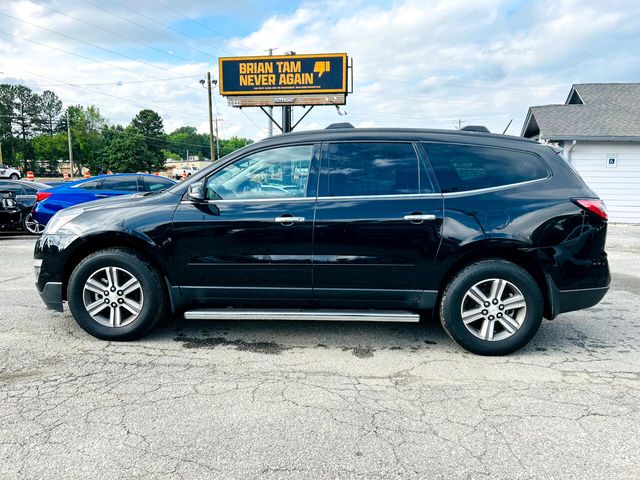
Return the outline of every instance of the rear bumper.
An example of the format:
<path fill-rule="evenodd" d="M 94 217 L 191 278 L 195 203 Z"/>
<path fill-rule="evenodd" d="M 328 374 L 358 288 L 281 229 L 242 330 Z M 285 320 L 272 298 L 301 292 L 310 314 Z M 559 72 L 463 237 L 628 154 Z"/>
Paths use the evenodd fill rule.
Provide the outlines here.
<path fill-rule="evenodd" d="M 609 290 L 609 286 L 564 290 L 559 290 L 551 278 L 547 275 L 549 310 L 545 316 L 550 319 L 555 318 L 559 314 L 591 307 L 599 303 L 604 297 Z"/>
<path fill-rule="evenodd" d="M 37 289 L 39 293 L 47 308 L 59 312 L 63 312 L 62 287 L 62 282 L 46 282 L 42 290 Z"/>

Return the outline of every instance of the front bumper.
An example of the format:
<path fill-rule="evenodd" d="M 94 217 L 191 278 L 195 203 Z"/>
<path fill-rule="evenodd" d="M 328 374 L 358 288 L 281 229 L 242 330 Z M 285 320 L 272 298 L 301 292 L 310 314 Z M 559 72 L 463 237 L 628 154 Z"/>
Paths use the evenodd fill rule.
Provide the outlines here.
<path fill-rule="evenodd" d="M 62 282 L 46 282 L 42 290 L 38 289 L 38 293 L 39 293 L 47 308 L 59 312 L 63 312 L 62 287 Z"/>

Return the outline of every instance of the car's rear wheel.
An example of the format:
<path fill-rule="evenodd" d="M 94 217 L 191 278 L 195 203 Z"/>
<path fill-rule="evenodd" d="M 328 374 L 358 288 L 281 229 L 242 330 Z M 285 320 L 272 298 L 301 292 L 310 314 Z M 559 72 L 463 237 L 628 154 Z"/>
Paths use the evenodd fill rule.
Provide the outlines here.
<path fill-rule="evenodd" d="M 74 270 L 69 280 L 68 301 L 70 309 L 77 323 L 88 333 L 98 338 L 110 340 L 129 340 L 141 337 L 166 315 L 166 295 L 161 276 L 151 264 L 133 251 L 125 249 L 109 249 L 96 252 L 82 260 Z"/>
<path fill-rule="evenodd" d="M 25 230 L 34 235 L 40 235 L 44 230 L 46 226 L 37 222 L 33 217 L 32 212 L 29 212 L 23 216 L 22 221 L 22 225 Z"/>
<path fill-rule="evenodd" d="M 494 259 L 477 262 L 463 269 L 449 282 L 442 296 L 440 307 L 440 317 L 443 327 L 455 342 L 471 352 L 483 355 L 503 355 L 514 352 L 527 344 L 540 328 L 543 312 L 543 300 L 540 288 L 528 272 L 516 264 L 503 260 Z"/>
<path fill-rule="evenodd" d="M 13 180 L 18 180 L 20 178 L 18 174 L 14 173 L 10 175 L 10 179 Z"/>

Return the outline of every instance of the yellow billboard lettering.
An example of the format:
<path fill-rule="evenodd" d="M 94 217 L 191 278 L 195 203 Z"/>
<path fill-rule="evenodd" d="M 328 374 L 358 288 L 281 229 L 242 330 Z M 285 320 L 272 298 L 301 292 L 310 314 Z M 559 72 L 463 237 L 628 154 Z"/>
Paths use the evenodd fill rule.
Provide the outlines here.
<path fill-rule="evenodd" d="M 239 63 L 239 72 L 240 74 L 244 74 L 248 72 L 246 70 L 247 64 L 245 63 Z"/>
<path fill-rule="evenodd" d="M 276 74 L 246 74 L 244 75 L 240 75 L 240 86 L 256 86 L 275 85 L 276 81 Z"/>
<path fill-rule="evenodd" d="M 273 73 L 273 63 L 257 62 L 251 62 L 247 63 L 239 63 L 239 74 L 265 74 Z"/>

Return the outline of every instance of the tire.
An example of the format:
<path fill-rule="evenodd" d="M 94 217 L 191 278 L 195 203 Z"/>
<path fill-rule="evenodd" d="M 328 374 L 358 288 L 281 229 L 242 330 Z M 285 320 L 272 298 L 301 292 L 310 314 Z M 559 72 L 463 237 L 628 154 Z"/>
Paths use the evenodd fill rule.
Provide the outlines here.
<path fill-rule="evenodd" d="M 23 229 L 33 235 L 41 235 L 44 230 L 45 226 L 39 223 L 33 219 L 32 211 L 30 211 L 24 215 L 23 214 L 22 221 L 22 225 Z"/>
<path fill-rule="evenodd" d="M 10 175 L 10 179 L 13 180 L 19 180 L 20 176 L 18 174 L 14 173 Z"/>
<path fill-rule="evenodd" d="M 88 333 L 95 337 L 106 340 L 132 340 L 142 337 L 167 315 L 167 296 L 161 276 L 149 262 L 132 250 L 115 248 L 98 251 L 88 256 L 77 265 L 70 277 L 67 294 L 69 308 L 79 326 Z M 120 286 L 128 287 L 123 290 L 112 290 Z M 100 309 L 102 300 L 105 300 L 104 307 Z M 109 275 L 116 280 L 109 281 Z"/>
<path fill-rule="evenodd" d="M 470 265 L 459 272 L 449 283 L 443 293 L 440 304 L 440 320 L 445 330 L 454 341 L 466 350 L 481 355 L 505 355 L 518 350 L 527 344 L 537 332 L 541 324 L 543 313 L 543 298 L 539 287 L 534 279 L 522 267 L 504 260 L 495 259 L 481 261 Z"/>

